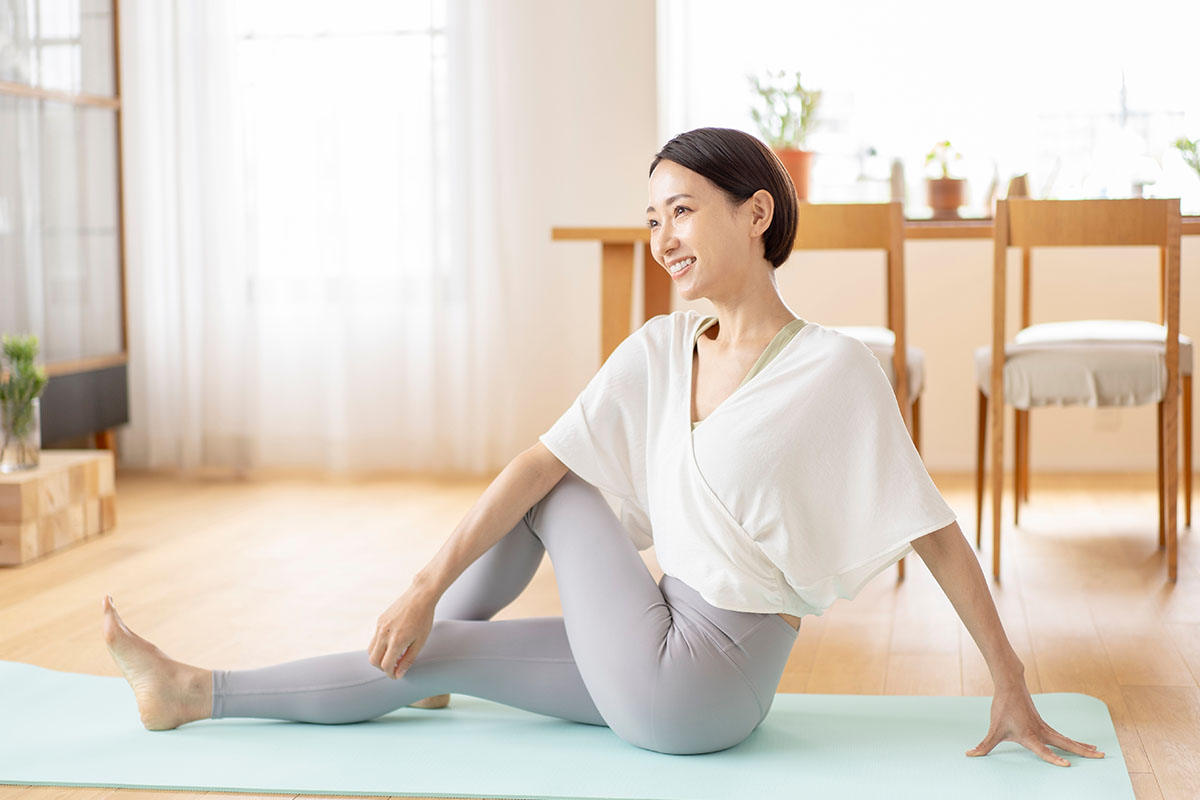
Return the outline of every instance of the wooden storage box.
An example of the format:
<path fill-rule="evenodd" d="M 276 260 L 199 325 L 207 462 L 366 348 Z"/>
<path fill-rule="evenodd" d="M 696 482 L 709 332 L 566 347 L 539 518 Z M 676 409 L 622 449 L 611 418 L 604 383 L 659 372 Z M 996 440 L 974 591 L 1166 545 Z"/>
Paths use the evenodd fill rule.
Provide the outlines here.
<path fill-rule="evenodd" d="M 0 566 L 21 564 L 113 528 L 116 522 L 113 452 L 104 450 L 44 450 L 40 455 L 38 469 L 0 475 Z"/>

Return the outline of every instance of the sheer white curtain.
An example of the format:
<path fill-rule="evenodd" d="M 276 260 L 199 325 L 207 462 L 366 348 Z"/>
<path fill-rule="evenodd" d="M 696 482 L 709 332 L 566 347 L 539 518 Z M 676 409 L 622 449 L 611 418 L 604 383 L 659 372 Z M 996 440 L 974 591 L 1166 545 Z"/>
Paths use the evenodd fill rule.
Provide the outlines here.
<path fill-rule="evenodd" d="M 491 6 L 483 3 L 357 4 L 362 14 L 347 13 L 340 3 L 294 4 L 128 0 L 122 4 L 122 34 L 131 424 L 120 436 L 123 464 L 155 468 L 244 470 L 275 467 L 485 472 L 512 456 L 511 444 L 493 430 L 518 395 L 506 320 L 515 312 L 512 281 L 505 281 L 498 232 L 507 214 L 498 189 L 503 162 L 488 131 L 496 126 L 495 73 L 489 69 Z"/>
<path fill-rule="evenodd" d="M 228 4 L 136 1 L 122 4 L 121 19 L 126 280 L 131 415 L 135 423 L 119 434 L 122 462 L 139 466 L 190 468 L 208 464 L 244 468 L 253 462 L 250 432 L 257 422 L 254 406 L 256 327 L 247 299 L 242 196 L 237 182 L 238 140 L 229 107 L 232 45 Z"/>

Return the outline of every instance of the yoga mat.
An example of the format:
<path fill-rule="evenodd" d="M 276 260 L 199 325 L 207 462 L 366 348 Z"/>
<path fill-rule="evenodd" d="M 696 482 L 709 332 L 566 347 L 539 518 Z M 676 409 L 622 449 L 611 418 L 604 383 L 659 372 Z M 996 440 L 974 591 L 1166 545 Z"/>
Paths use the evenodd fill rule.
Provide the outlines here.
<path fill-rule="evenodd" d="M 1103 760 L 1069 756 L 1071 768 L 1052 767 L 1014 743 L 1003 743 L 984 759 L 962 755 L 986 734 L 990 698 L 778 694 L 765 721 L 745 742 L 722 752 L 677 757 L 635 748 L 604 727 L 569 723 L 463 695 L 453 695 L 449 709 L 401 709 L 369 722 L 332 726 L 261 720 L 203 720 L 166 732 L 147 732 L 140 724 L 132 691 L 123 679 L 60 672 L 25 664 L 0 661 L 0 783 L 268 793 L 525 798 L 700 800 L 791 797 L 986 798 L 1133 798 L 1132 787 L 1105 704 L 1082 694 L 1043 694 L 1033 698 L 1046 721 L 1070 737 L 1098 745 L 1108 756 Z"/>

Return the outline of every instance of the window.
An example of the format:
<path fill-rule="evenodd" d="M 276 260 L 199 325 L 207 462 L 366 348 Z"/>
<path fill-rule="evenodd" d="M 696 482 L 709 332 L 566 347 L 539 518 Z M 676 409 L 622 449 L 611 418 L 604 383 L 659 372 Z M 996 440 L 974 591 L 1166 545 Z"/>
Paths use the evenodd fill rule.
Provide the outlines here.
<path fill-rule="evenodd" d="M 936 141 L 948 139 L 963 155 L 957 175 L 968 179 L 966 216 L 990 216 L 990 186 L 1003 197 L 1009 178 L 1027 172 L 1032 196 L 1061 198 L 1150 196 L 1180 197 L 1183 213 L 1200 214 L 1200 179 L 1171 144 L 1179 137 L 1200 138 L 1200 94 L 1195 87 L 1195 31 L 1200 29 L 1200 3 L 1146 0 L 1115 15 L 1091 3 L 1014 0 L 1000 5 L 858 0 L 842 3 L 756 2 L 733 4 L 703 0 L 660 0 L 659 13 L 661 138 L 705 124 L 734 127 L 758 134 L 748 110 L 752 101 L 747 75 L 770 69 L 800 70 L 806 87 L 823 90 L 820 126 L 809 139 L 815 152 L 810 198 L 816 202 L 887 201 L 892 162 L 902 163 L 907 187 L 906 212 L 909 217 L 928 216 L 923 185 L 925 155 Z"/>
<path fill-rule="evenodd" d="M 434 134 L 439 120 L 445 65 L 444 4 L 438 0 L 400 3 L 378 0 L 331 3 L 320 0 L 252 0 L 239 4 L 237 70 L 243 120 L 251 260 L 251 293 L 256 302 L 380 304 L 396 305 L 406 297 L 427 297 L 430 282 L 440 280 L 435 246 L 439 228 L 435 213 L 441 192 L 434 178 L 442 144 Z"/>
<path fill-rule="evenodd" d="M 52 375 L 126 363 L 120 233 L 118 116 L 120 104 L 116 81 L 113 3 L 99 0 L 0 0 L 0 332 L 38 335 L 41 355 Z"/>

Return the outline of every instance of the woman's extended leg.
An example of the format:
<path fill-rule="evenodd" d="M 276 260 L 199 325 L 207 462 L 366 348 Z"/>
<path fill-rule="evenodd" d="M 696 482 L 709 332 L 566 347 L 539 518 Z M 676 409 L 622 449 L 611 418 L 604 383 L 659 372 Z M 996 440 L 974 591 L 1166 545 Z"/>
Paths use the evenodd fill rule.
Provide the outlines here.
<path fill-rule="evenodd" d="M 559 585 L 565 617 L 490 622 L 437 618 L 425 646 L 403 678 L 393 681 L 368 664 L 365 651 L 319 657 L 263 669 L 213 673 L 213 716 L 251 716 L 331 722 L 368 719 L 437 692 L 457 691 L 568 719 L 607 725 L 632 744 L 666 752 L 705 752 L 731 746 L 749 734 L 766 713 L 796 632 L 776 615 L 733 612 L 712 607 L 682 583 L 665 576 L 660 590 L 600 493 L 570 472 L 508 535 L 535 537 L 549 553 Z M 493 613 L 507 603 L 511 588 L 478 606 L 480 614 Z M 523 566 L 528 577 L 537 568 L 531 556 Z M 527 541 L 520 550 L 537 555 L 537 548 Z"/>
<path fill-rule="evenodd" d="M 144 725 L 153 730 L 169 729 L 196 719 L 227 716 L 261 716 L 316 722 L 346 722 L 372 718 L 404 705 L 421 704 L 422 691 L 434 692 L 442 689 L 421 689 L 432 671 L 428 666 L 410 675 L 413 679 L 400 688 L 367 663 L 365 654 L 356 651 L 306 659 L 256 670 L 210 671 L 177 662 L 126 627 L 107 597 L 104 603 L 106 641 L 113 656 L 134 689 Z M 540 662 L 541 668 L 519 682 L 543 682 L 557 701 L 553 704 L 512 703 L 540 712 L 582 722 L 603 724 L 575 670 L 560 617 L 506 621 L 497 628 L 438 624 L 447 634 L 441 644 L 461 653 L 462 636 L 475 636 L 475 646 L 504 658 L 504 648 L 517 641 L 520 659 Z M 527 527 L 528 512 L 512 531 L 466 569 L 440 599 L 435 610 L 435 621 L 487 621 L 516 598 L 530 582 L 546 552 L 541 542 Z M 472 693 L 471 674 L 459 676 L 447 668 L 443 679 L 452 679 L 459 692 Z M 445 664 L 436 640 L 427 644 L 421 663 Z M 488 681 L 498 701 L 511 692 L 497 682 Z M 441 695 L 434 695 L 426 707 L 439 707 Z"/>

